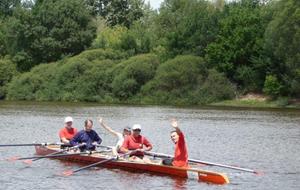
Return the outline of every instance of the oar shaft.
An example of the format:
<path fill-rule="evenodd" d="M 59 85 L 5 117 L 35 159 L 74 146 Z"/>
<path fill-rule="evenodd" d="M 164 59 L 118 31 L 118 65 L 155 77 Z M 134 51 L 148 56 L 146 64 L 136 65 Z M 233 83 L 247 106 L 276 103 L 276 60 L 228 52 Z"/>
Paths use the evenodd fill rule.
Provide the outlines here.
<path fill-rule="evenodd" d="M 256 171 L 253 171 L 255 170 L 239 167 L 233 166 L 222 164 L 215 163 L 211 162 L 204 161 L 192 159 L 189 159 L 190 162 L 196 163 L 200 163 L 213 166 L 217 166 L 231 169 L 243 171 L 247 172 L 256 173 Z"/>
<path fill-rule="evenodd" d="M 118 157 L 113 157 L 109 159 L 100 161 L 86 166 L 82 167 L 72 171 L 72 173 L 75 173 L 88 168 L 92 167 L 108 162 L 115 160 L 116 160 L 120 157 L 125 157 L 126 156 L 132 154 L 133 152 L 137 152 L 135 151 L 131 151 L 129 152 L 128 152 L 124 154 L 123 154 Z"/>
<path fill-rule="evenodd" d="M 231 169 L 243 171 L 253 173 L 257 173 L 257 171 L 251 169 L 239 167 L 233 166 L 222 164 L 221 164 L 210 162 L 200 160 L 192 159 L 188 159 L 189 162 L 195 163 L 199 163 L 213 166 L 217 166 Z M 174 158 L 173 156 L 166 154 L 151 152 L 147 152 L 149 153 L 145 153 L 153 156 L 169 158 Z"/>
<path fill-rule="evenodd" d="M 40 146 L 55 145 L 60 145 L 63 143 L 27 143 L 25 144 L 0 144 L 0 147 L 7 147 L 22 146 Z"/>
<path fill-rule="evenodd" d="M 99 162 L 93 163 L 95 164 L 90 164 L 90 165 L 79 168 L 73 171 L 73 173 L 75 173 L 85 169 L 99 165 L 113 160 L 114 160 L 118 159 L 114 157 L 112 158 L 111 158 L 107 160 L 103 160 Z"/>
<path fill-rule="evenodd" d="M 21 160 L 34 159 L 50 158 L 54 158 L 61 157 L 71 156 L 85 154 L 90 154 L 88 153 L 83 152 L 81 153 L 77 153 L 61 154 L 55 154 L 51 155 L 39 156 L 26 157 L 18 158 L 18 160 Z"/>
<path fill-rule="evenodd" d="M 76 149 L 84 145 L 80 144 L 72 147 L 70 147 L 65 149 L 57 152 L 55 152 L 45 155 L 46 156 L 56 155 L 62 153 L 72 150 Z M 34 159 L 31 161 L 36 161 L 41 159 L 45 157 L 39 157 Z"/>
<path fill-rule="evenodd" d="M 60 152 L 54 152 L 57 153 L 57 154 L 52 154 L 41 156 L 23 157 L 16 159 L 19 160 L 36 159 L 49 158 L 53 158 L 64 157 L 77 155 L 90 154 L 98 153 L 107 152 L 105 151 L 97 151 L 93 152 L 86 152 L 70 153 L 58 154 Z"/>

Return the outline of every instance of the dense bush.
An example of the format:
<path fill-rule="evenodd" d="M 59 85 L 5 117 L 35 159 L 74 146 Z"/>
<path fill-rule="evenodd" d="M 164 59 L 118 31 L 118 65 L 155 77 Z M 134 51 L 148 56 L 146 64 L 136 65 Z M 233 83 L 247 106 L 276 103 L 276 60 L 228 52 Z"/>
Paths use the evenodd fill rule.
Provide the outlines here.
<path fill-rule="evenodd" d="M 9 82 L 10 82 L 13 77 L 17 75 L 16 65 L 11 61 L 8 59 L 0 59 L 0 99 L 3 99 L 5 96 L 7 92 L 7 86 Z"/>
<path fill-rule="evenodd" d="M 142 90 L 142 96 L 149 96 L 143 100 L 146 100 L 153 96 L 154 103 L 174 103 L 180 99 L 185 98 L 189 90 L 196 88 L 199 83 L 202 83 L 207 74 L 207 69 L 204 62 L 202 58 L 195 56 L 185 55 L 187 56 L 179 56 L 164 63 L 159 66 L 156 73 L 155 78 L 144 86 Z"/>
<path fill-rule="evenodd" d="M 65 101 L 102 101 L 104 102 L 108 99 L 112 99 L 109 97 L 111 89 L 109 82 L 111 79 L 108 71 L 121 60 L 115 58 L 123 58 L 122 54 L 118 55 L 111 52 L 111 50 L 103 51 L 105 50 L 92 50 L 71 58 L 67 58 L 59 62 L 48 64 L 44 64 L 34 67 L 30 72 L 22 74 L 22 75 L 14 79 L 10 84 L 8 92 L 8 99 L 27 100 L 37 100 L 42 101 L 46 100 Z M 116 60 L 109 59 L 110 57 Z"/>
<path fill-rule="evenodd" d="M 102 60 L 108 59 L 113 60 L 119 60 L 127 58 L 127 54 L 121 51 L 108 48 L 106 49 L 99 49 L 87 50 L 81 53 L 80 55 L 76 56 L 77 58 L 86 59 L 89 61 Z"/>
<path fill-rule="evenodd" d="M 159 61 L 157 57 L 151 54 L 146 54 L 132 57 L 128 60 L 120 63 L 115 69 L 115 77 L 112 83 L 112 90 L 115 96 L 121 99 L 127 99 L 133 96 L 140 91 L 140 89 L 145 83 L 149 81 L 154 77 L 156 69 L 159 64 Z"/>
<path fill-rule="evenodd" d="M 282 86 L 278 80 L 276 76 L 270 75 L 268 75 L 265 80 L 264 86 L 263 90 L 265 94 L 269 95 L 274 98 L 278 97 L 278 95 L 279 95 L 282 88 Z"/>
<path fill-rule="evenodd" d="M 210 70 L 209 69 L 208 75 L 203 84 L 203 85 L 199 86 L 199 88 L 193 92 L 191 92 L 190 102 L 194 104 L 206 104 L 210 103 L 234 98 L 236 90 L 235 86 L 226 78 L 224 74 L 220 73 L 214 69 Z"/>
<path fill-rule="evenodd" d="M 92 48 L 100 48 L 104 49 L 109 48 L 116 49 L 120 49 L 121 39 L 128 31 L 129 30 L 125 27 L 116 25 L 118 26 L 110 27 L 104 26 L 98 30 L 100 30 L 101 31 L 97 33 L 97 37 L 96 38 L 93 42 L 92 44 Z"/>
<path fill-rule="evenodd" d="M 206 66 L 207 65 L 202 58 L 189 55 L 184 56 L 179 56 L 160 65 L 154 79 L 145 85 L 142 90 L 143 102 L 148 103 L 188 104 L 204 104 L 227 99 L 234 97 L 235 92 L 235 88 L 225 76 L 215 70 L 208 70 Z"/>

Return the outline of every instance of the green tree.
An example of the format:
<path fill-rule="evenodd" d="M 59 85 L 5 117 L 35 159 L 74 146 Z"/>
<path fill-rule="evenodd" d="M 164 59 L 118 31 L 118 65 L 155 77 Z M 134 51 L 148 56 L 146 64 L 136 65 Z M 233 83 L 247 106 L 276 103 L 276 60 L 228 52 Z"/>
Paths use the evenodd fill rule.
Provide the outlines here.
<path fill-rule="evenodd" d="M 245 91 L 259 90 L 262 88 L 265 76 L 267 64 L 259 59 L 263 48 L 263 37 L 265 30 L 265 19 L 262 15 L 261 7 L 264 6 L 257 0 L 240 0 L 242 1 L 233 2 L 225 5 L 224 9 L 220 18 L 220 28 L 215 42 L 209 44 L 206 50 L 207 52 L 207 59 L 212 67 L 217 68 L 219 72 L 224 72 L 227 77 L 238 84 L 240 88 L 247 90 Z"/>
<path fill-rule="evenodd" d="M 144 12 L 143 10 L 144 4 L 144 0 L 86 0 L 86 2 L 95 15 L 99 15 L 105 18 L 107 23 L 109 26 L 122 25 L 128 28 L 131 26 L 134 21 L 139 19 L 143 16 Z"/>
<path fill-rule="evenodd" d="M 92 21 L 92 17 L 87 9 L 83 0 L 63 0 L 59 1 L 55 0 L 51 0 L 43 1 L 41 0 L 36 2 L 36 3 L 32 9 L 27 9 L 21 8 L 17 11 L 15 13 L 14 17 L 9 19 L 4 26 L 6 37 L 5 41 L 6 47 L 9 47 L 9 53 L 17 64 L 19 70 L 23 71 L 27 71 L 35 65 L 42 63 L 55 61 L 65 56 L 78 54 L 86 48 L 89 47 L 95 35 L 96 29 Z"/>
<path fill-rule="evenodd" d="M 21 4 L 21 0 L 1 0 L 0 5 L 0 18 L 3 17 L 12 16 L 14 9 Z"/>
<path fill-rule="evenodd" d="M 300 97 L 300 44 L 299 46 L 300 38 L 300 1 L 296 0 L 282 0 L 273 4 L 274 10 L 273 17 L 267 28 L 265 35 L 265 50 L 271 61 L 270 62 L 269 71 L 278 77 L 279 82 L 283 83 L 284 88 L 285 89 L 281 91 L 281 95 L 289 95 L 297 97 Z"/>
<path fill-rule="evenodd" d="M 218 28 L 217 27 L 217 22 L 216 24 L 218 12 L 212 3 L 202 0 L 165 0 L 161 6 L 159 15 L 156 20 L 158 26 L 156 31 L 160 39 L 161 45 L 166 47 L 171 57 L 175 56 L 179 54 L 188 54 L 190 53 L 202 56 L 205 54 L 205 49 L 208 44 L 213 41 Z"/>

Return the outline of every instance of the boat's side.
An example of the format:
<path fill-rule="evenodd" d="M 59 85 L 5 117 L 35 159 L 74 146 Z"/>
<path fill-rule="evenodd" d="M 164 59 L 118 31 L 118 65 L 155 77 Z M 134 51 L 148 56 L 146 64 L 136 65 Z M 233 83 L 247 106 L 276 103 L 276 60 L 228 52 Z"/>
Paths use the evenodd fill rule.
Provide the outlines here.
<path fill-rule="evenodd" d="M 132 169 L 140 171 L 147 171 L 175 176 L 186 178 L 192 178 L 196 179 L 200 181 L 212 183 L 217 184 L 224 184 L 229 183 L 227 176 L 223 174 L 204 170 L 189 168 L 178 167 L 161 165 L 162 164 L 150 164 L 137 162 L 133 161 L 129 161 L 125 159 L 120 159 L 118 160 L 105 163 L 103 166 L 110 167 L 126 169 Z M 63 157 L 61 159 L 79 162 L 92 163 L 98 162 L 104 160 L 111 158 L 111 157 L 99 154 L 91 155 L 79 155 Z M 46 155 L 57 151 L 57 150 L 45 147 L 40 146 L 36 146 L 36 153 L 39 155 Z"/>

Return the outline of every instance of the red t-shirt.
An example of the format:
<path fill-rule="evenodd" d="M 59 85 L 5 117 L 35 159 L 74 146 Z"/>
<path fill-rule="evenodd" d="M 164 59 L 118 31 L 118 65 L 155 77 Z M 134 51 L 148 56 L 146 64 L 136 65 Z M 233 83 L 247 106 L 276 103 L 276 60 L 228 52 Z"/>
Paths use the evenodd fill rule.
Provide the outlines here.
<path fill-rule="evenodd" d="M 74 137 L 77 132 L 77 130 L 78 129 L 74 128 L 69 129 L 65 127 L 63 128 L 59 131 L 59 135 L 60 139 L 65 138 L 68 140 L 70 140 Z"/>
<path fill-rule="evenodd" d="M 172 163 L 174 166 L 183 167 L 187 167 L 188 165 L 188 156 L 187 147 L 186 145 L 184 136 L 182 132 L 178 134 L 179 136 L 178 142 L 175 145 L 175 150 L 174 159 Z"/>
<path fill-rule="evenodd" d="M 127 149 L 130 150 L 142 149 L 144 144 L 147 147 L 152 147 L 151 143 L 144 137 L 140 135 L 137 137 L 132 136 L 134 135 L 128 135 L 130 136 L 126 136 L 126 138 L 124 140 L 122 147 Z M 142 152 L 137 152 L 131 155 L 139 156 L 143 156 L 145 154 Z"/>

